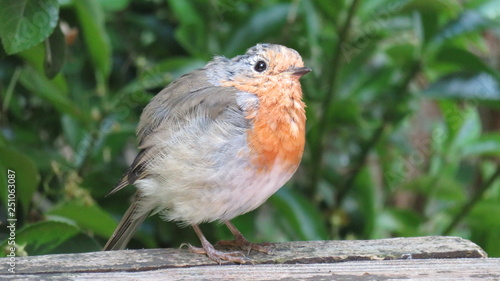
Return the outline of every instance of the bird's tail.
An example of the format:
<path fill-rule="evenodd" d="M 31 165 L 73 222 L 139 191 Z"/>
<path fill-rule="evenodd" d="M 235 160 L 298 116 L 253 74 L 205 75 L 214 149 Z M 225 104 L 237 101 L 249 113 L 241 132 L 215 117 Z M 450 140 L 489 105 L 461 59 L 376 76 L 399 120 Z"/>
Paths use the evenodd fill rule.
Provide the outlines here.
<path fill-rule="evenodd" d="M 110 238 L 106 244 L 103 249 L 104 251 L 113 250 L 117 250 L 124 249 L 135 233 L 137 229 L 142 223 L 147 216 L 148 216 L 150 212 L 146 212 L 143 214 L 139 214 L 139 208 L 140 196 L 138 192 L 136 192 L 133 203 L 130 206 L 118 225 L 113 234 Z"/>

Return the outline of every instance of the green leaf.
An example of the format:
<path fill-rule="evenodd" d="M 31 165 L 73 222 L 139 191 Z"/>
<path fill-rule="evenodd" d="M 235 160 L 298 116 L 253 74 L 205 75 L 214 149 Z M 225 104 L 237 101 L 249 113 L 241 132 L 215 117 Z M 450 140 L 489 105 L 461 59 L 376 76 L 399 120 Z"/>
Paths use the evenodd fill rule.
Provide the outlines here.
<path fill-rule="evenodd" d="M 45 70 L 44 61 L 46 57 L 45 47 L 44 44 L 40 44 L 18 54 L 16 54 L 28 63 L 35 69 L 37 73 L 41 74 L 45 74 Z M 61 93 L 65 96 L 67 96 L 69 91 L 67 83 L 65 77 L 62 75 L 58 75 L 49 81 L 48 79 L 44 79 L 46 80 Z"/>
<path fill-rule="evenodd" d="M 406 42 L 402 42 L 401 44 L 396 44 L 388 47 L 386 50 L 387 55 L 390 57 L 392 61 L 399 65 L 406 65 L 415 57 L 416 49 L 414 44 Z M 395 70 L 392 68 L 390 68 L 386 70 L 393 71 Z M 388 82 L 383 81 L 386 83 Z"/>
<path fill-rule="evenodd" d="M 423 92 L 423 95 L 429 97 L 439 99 L 449 98 L 458 99 L 473 100 L 496 101 L 500 100 L 500 87 L 497 80 L 488 73 L 473 73 L 475 74 L 461 72 L 457 72 L 444 77 L 433 83 Z"/>
<path fill-rule="evenodd" d="M 451 160 L 451 157 L 461 157 L 455 152 L 459 152 L 461 148 L 470 143 L 476 140 L 480 136 L 481 132 L 481 121 L 479 115 L 478 108 L 471 106 L 467 106 L 464 110 L 460 111 L 461 116 L 454 116 L 463 119 L 463 121 L 460 128 L 454 136 L 453 134 L 453 139 L 450 145 L 450 151 L 453 155 L 449 155 Z M 460 121 L 456 122 L 460 124 Z"/>
<path fill-rule="evenodd" d="M 459 69 L 467 69 L 468 72 L 484 72 L 489 74 L 496 78 L 500 82 L 500 74 L 485 63 L 483 59 L 480 58 L 468 50 L 451 46 L 446 46 L 441 48 L 437 54 L 435 59 L 437 63 L 446 63 L 454 65 Z"/>
<path fill-rule="evenodd" d="M 479 235 L 481 236 L 481 240 L 477 239 L 475 239 L 474 235 L 471 240 L 478 244 L 487 253 L 490 258 L 496 257 L 500 257 L 500 248 L 498 245 L 498 241 L 500 241 L 500 227 L 496 226 L 498 227 L 488 229 L 483 231 L 480 231 Z"/>
<path fill-rule="evenodd" d="M 255 12 L 249 20 L 245 21 L 245 24 L 233 32 L 232 39 L 227 43 L 224 54 L 231 57 L 240 54 L 244 53 L 246 49 L 264 40 L 268 39 L 267 37 L 277 33 L 284 25 L 290 9 L 290 4 L 277 4 Z"/>
<path fill-rule="evenodd" d="M 206 48 L 207 37 L 206 26 L 201 15 L 198 13 L 193 2 L 187 1 L 170 0 L 169 2 L 170 6 L 180 22 L 180 26 L 175 30 L 175 37 L 184 48 L 191 54 L 198 56 L 202 56 L 203 52 Z"/>
<path fill-rule="evenodd" d="M 500 211 L 500 199 L 499 195 L 500 185 L 498 182 L 488 190 L 481 201 L 477 202 L 469 214 L 466 218 L 467 225 L 468 225 L 472 234 L 471 240 L 478 244 L 487 252 L 489 257 L 500 257 L 500 248 L 498 244 L 500 237 L 500 220 L 498 220 L 498 214 Z M 497 166 L 491 168 L 495 169 Z"/>
<path fill-rule="evenodd" d="M 322 0 L 318 0 L 316 1 L 310 1 L 314 3 L 313 4 L 317 6 L 317 10 L 327 15 L 328 18 L 332 20 L 332 22 L 336 22 L 337 18 L 343 13 L 346 8 L 346 1 L 340 1 Z M 303 1 L 306 2 L 310 2 L 308 1 Z"/>
<path fill-rule="evenodd" d="M 101 6 L 97 0 L 89 0 L 85 1 L 75 1 L 73 2 L 75 6 L 77 14 L 83 30 L 83 35 L 93 63 L 98 71 L 98 76 L 102 76 L 105 81 L 108 77 L 111 70 L 111 47 L 109 38 L 105 28 L 104 14 Z"/>
<path fill-rule="evenodd" d="M 437 176 L 424 175 L 417 178 L 412 179 L 402 186 L 403 189 L 408 190 L 414 191 L 428 196 L 428 198 L 438 199 L 448 201 L 461 202 L 465 200 L 466 196 L 460 183 L 453 178 L 445 176 L 447 175 Z"/>
<path fill-rule="evenodd" d="M 299 5 L 299 9 L 302 11 L 302 15 L 305 19 L 305 25 L 306 33 L 308 40 L 309 46 L 311 46 L 310 50 L 311 54 L 311 61 L 315 62 L 319 61 L 318 57 L 321 55 L 321 51 L 319 47 L 319 43 L 321 31 L 320 17 L 312 2 L 313 1 L 300 1 Z"/>
<path fill-rule="evenodd" d="M 438 28 L 438 13 L 430 12 L 425 10 L 419 14 L 420 30 L 421 31 L 420 38 L 421 36 L 420 41 L 424 42 L 424 44 L 427 44 L 436 33 Z"/>
<path fill-rule="evenodd" d="M 497 216 L 500 212 L 500 204 L 499 200 L 489 199 L 484 199 L 478 203 L 472 210 L 470 214 L 467 218 L 468 222 L 475 228 L 479 229 L 486 230 L 493 228 L 497 228 L 500 227 L 500 221 Z"/>
<path fill-rule="evenodd" d="M 366 21 L 379 20 L 395 14 L 407 4 L 408 0 L 392 1 L 394 0 L 364 0 L 361 6 L 359 6 L 357 14 L 362 20 Z"/>
<path fill-rule="evenodd" d="M 70 100 L 66 96 L 59 88 L 55 85 L 43 75 L 38 72 L 31 66 L 26 66 L 23 70 L 20 76 L 20 81 L 22 85 L 32 92 L 51 103 L 58 111 L 68 114 L 75 118 L 81 120 L 85 119 L 79 108 Z"/>
<path fill-rule="evenodd" d="M 44 68 L 46 76 L 50 79 L 54 78 L 58 74 L 62 68 L 65 62 L 67 49 L 66 50 L 66 45 L 65 38 L 60 28 L 56 28 L 50 37 L 46 41 Z"/>
<path fill-rule="evenodd" d="M 334 103 L 332 103 L 330 110 L 329 120 L 338 124 L 351 125 L 357 125 L 359 117 L 361 113 L 360 108 L 360 104 L 353 98 L 347 98 L 343 99 L 339 99 Z"/>
<path fill-rule="evenodd" d="M 402 8 L 400 12 L 409 12 L 418 11 L 423 13 L 427 13 L 440 14 L 450 17 L 456 16 L 460 11 L 461 7 L 456 1 L 452 0 L 443 0 L 439 1 L 429 0 L 412 0 L 406 2 Z"/>
<path fill-rule="evenodd" d="M 422 218 L 414 212 L 410 210 L 406 210 L 391 208 L 385 208 L 381 214 L 377 218 L 376 228 L 378 229 L 376 237 L 399 236 L 416 236 L 421 235 L 419 228 L 422 223 Z"/>
<path fill-rule="evenodd" d="M 76 201 L 69 202 L 66 202 L 54 208 L 47 213 L 49 215 L 54 215 L 67 218 L 76 223 L 81 229 L 92 232 L 103 237 L 107 237 L 111 236 L 117 224 L 115 220 L 106 212 L 97 205 L 85 205 L 84 203 Z"/>
<path fill-rule="evenodd" d="M 452 21 L 449 23 L 437 33 L 433 39 L 433 42 L 439 44 L 445 41 L 462 35 L 471 33 L 479 31 L 489 27 L 494 27 L 498 26 L 499 22 L 498 21 L 494 21 L 485 17 L 479 13 L 474 11 L 467 10 L 461 14 L 457 19 Z"/>
<path fill-rule="evenodd" d="M 61 221 L 43 221 L 36 223 L 27 225 L 16 232 L 16 244 L 21 246 L 26 245 L 26 250 L 29 255 L 39 255 L 51 253 L 52 250 L 78 233 L 79 231 L 77 227 L 69 223 Z M 3 250 L 7 245 L 7 239 L 0 246 Z M 0 254 L 5 256 L 5 251 L 1 251 Z"/>
<path fill-rule="evenodd" d="M 322 216 L 312 203 L 297 193 L 287 188 L 282 188 L 271 197 L 269 201 L 288 222 L 292 227 L 292 229 L 299 239 L 304 240 L 319 240 L 326 239 L 327 233 L 322 221 Z"/>
<path fill-rule="evenodd" d="M 59 15 L 59 8 L 57 0 L 39 0 L 35 1 L 29 0 L 18 0 L 14 1 L 6 0 L 0 0 L 0 29 L 0 36 L 5 50 L 9 55 L 17 53 L 36 45 L 41 42 L 49 36 L 57 24 Z"/>
<path fill-rule="evenodd" d="M 119 11 L 124 9 L 128 6 L 131 1 L 132 0 L 107 0 L 103 1 L 99 1 L 99 3 L 106 12 L 114 12 Z"/>
<path fill-rule="evenodd" d="M 83 233 L 78 233 L 57 246 L 51 250 L 51 253 L 57 253 L 59 254 L 70 253 L 98 252 L 102 250 L 102 245 L 93 237 L 87 235 Z"/>
<path fill-rule="evenodd" d="M 30 203 L 34 193 L 36 191 L 40 178 L 37 167 L 30 157 L 9 147 L 0 146 L 0 169 L 1 173 L 7 174 L 7 169 L 12 170 L 15 177 L 15 193 L 16 197 L 22 206 L 24 211 L 29 210 Z M 0 186 L 2 191 L 0 193 L 2 203 L 7 203 L 7 181 L 1 178 Z M 3 205 L 7 207 L 7 204 Z"/>
<path fill-rule="evenodd" d="M 475 10 L 486 18 L 492 20 L 498 21 L 500 17 L 500 5 L 498 5 L 498 1 L 496 0 L 485 0 L 481 1 L 471 1 L 463 4 L 466 4 L 464 5 L 475 4 L 479 4 L 473 8 L 475 9 Z"/>
<path fill-rule="evenodd" d="M 463 117 L 464 115 L 462 110 L 457 103 L 450 100 L 442 100 L 438 102 L 444 121 L 444 128 L 437 126 L 433 134 L 434 135 L 433 139 L 434 139 L 433 143 L 436 147 L 434 149 L 442 153 L 450 148 L 451 144 L 462 127 L 463 123 L 465 121 Z"/>
<path fill-rule="evenodd" d="M 477 139 L 467 144 L 461 148 L 462 152 L 462 155 L 467 156 L 500 156 L 500 133 L 488 133 L 484 134 Z"/>
<path fill-rule="evenodd" d="M 61 117 L 61 122 L 63 130 L 64 135 L 69 145 L 75 150 L 77 149 L 79 143 L 84 139 L 86 132 L 82 127 L 80 122 L 66 114 Z"/>
<path fill-rule="evenodd" d="M 363 169 L 358 176 L 355 181 L 353 190 L 352 194 L 356 197 L 359 202 L 359 206 L 362 206 L 358 211 L 363 214 L 363 219 L 361 223 L 360 223 L 364 233 L 363 233 L 366 238 L 371 237 L 373 232 L 375 228 L 376 218 L 379 214 L 379 211 L 377 207 L 377 196 L 376 192 L 375 187 L 372 182 L 368 169 Z M 357 224 L 356 221 L 352 223 Z"/>

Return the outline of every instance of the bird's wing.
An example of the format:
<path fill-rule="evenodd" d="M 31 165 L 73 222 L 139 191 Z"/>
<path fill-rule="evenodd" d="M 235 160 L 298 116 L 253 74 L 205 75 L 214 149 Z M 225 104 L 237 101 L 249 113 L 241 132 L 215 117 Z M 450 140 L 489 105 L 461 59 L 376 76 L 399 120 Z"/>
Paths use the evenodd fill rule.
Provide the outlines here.
<path fill-rule="evenodd" d="M 113 193 L 138 180 L 148 176 L 145 168 L 148 162 L 160 153 L 154 144 L 160 140 L 165 141 L 175 136 L 184 126 L 196 119 L 203 119 L 207 127 L 216 122 L 220 126 L 235 127 L 247 129 L 252 125 L 250 115 L 258 106 L 257 98 L 252 94 L 244 93 L 233 87 L 225 87 L 215 86 L 207 80 L 205 69 L 198 69 L 177 79 L 155 96 L 151 102 L 144 109 L 137 130 L 140 151 L 127 172 L 109 194 Z"/>

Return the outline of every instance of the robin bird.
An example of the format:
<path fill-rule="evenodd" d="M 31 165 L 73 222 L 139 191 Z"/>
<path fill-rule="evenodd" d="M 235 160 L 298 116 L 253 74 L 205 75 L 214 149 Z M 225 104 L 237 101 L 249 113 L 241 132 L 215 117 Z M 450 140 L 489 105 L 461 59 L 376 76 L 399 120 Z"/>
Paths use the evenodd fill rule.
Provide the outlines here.
<path fill-rule="evenodd" d="M 223 260 L 241 263 L 248 261 L 240 252 L 223 252 L 215 249 L 202 233 L 199 224 L 216 221 L 224 222 L 235 237 L 235 241 L 226 241 L 221 244 L 236 246 L 249 251 L 254 250 L 269 253 L 268 246 L 249 242 L 229 220 L 256 209 L 288 181 L 298 168 L 303 152 L 305 140 L 305 110 L 299 78 L 312 70 L 304 66 L 301 56 L 294 50 L 277 44 L 257 44 L 244 54 L 230 59 L 218 55 L 204 67 L 193 71 L 178 78 L 157 94 L 143 110 L 137 130 L 139 152 L 128 170 L 110 194 L 132 184 L 137 187 L 134 200 L 103 250 L 123 249 L 147 216 L 157 213 L 165 220 L 178 222 L 182 225 L 191 225 L 201 241 L 202 249 L 189 245 L 192 252 L 205 254 L 213 260 L 219 263 Z"/>

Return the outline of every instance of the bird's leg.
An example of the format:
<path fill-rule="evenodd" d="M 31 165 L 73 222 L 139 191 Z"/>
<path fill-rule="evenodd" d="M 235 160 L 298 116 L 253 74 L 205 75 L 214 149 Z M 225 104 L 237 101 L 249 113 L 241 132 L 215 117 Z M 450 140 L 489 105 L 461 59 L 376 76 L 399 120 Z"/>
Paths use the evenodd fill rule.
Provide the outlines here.
<path fill-rule="evenodd" d="M 238 263 L 243 264 L 250 261 L 249 259 L 244 257 L 243 253 L 239 252 L 223 252 L 216 250 L 210 242 L 206 239 L 198 225 L 193 224 L 192 226 L 200 240 L 202 245 L 202 248 L 195 247 L 189 244 L 188 245 L 190 251 L 194 253 L 202 254 L 206 254 L 209 258 L 215 261 L 220 264 L 223 261 L 229 261 Z"/>
<path fill-rule="evenodd" d="M 248 254 L 252 250 L 268 254 L 272 254 L 273 251 L 271 243 L 253 243 L 247 240 L 243 235 L 230 221 L 226 221 L 225 223 L 233 235 L 235 239 L 228 241 L 219 241 L 216 245 L 227 246 L 238 247 L 244 250 L 248 251 Z"/>

